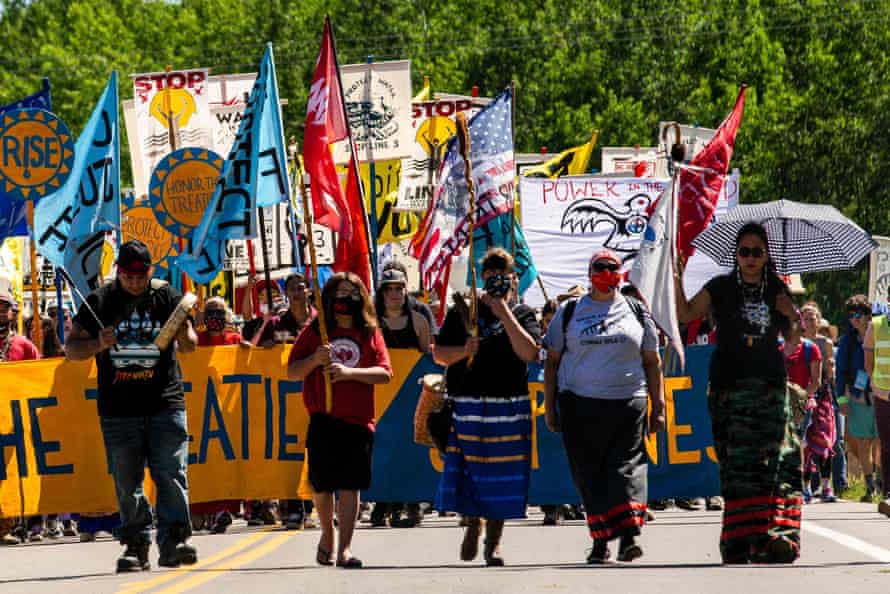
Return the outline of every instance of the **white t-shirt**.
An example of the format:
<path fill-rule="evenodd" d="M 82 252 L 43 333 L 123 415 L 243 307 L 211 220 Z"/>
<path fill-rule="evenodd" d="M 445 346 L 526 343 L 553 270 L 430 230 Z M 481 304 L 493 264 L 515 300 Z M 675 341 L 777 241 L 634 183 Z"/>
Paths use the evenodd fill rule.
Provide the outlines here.
<path fill-rule="evenodd" d="M 647 396 L 647 386 L 641 351 L 657 351 L 658 345 L 657 330 L 648 312 L 643 308 L 643 326 L 623 295 L 617 294 L 613 301 L 595 301 L 588 294 L 579 299 L 567 329 L 567 336 L 563 336 L 563 318 L 566 303 L 560 307 L 549 325 L 544 344 L 549 350 L 563 352 L 557 378 L 559 391 L 568 390 L 582 397 L 609 399 L 643 398 Z"/>

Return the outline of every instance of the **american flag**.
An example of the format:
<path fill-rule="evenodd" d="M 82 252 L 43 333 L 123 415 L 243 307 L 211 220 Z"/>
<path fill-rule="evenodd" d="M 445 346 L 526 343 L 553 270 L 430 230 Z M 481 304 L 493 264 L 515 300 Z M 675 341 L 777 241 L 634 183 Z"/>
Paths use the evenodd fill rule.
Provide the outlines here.
<path fill-rule="evenodd" d="M 451 137 L 441 167 L 433 199 L 419 230 L 411 244 L 412 254 L 420 260 L 424 287 L 428 290 L 436 289 L 442 295 L 447 284 L 451 258 L 467 245 L 469 226 L 469 195 L 465 178 L 465 165 L 460 155 L 457 137 Z M 515 174 L 511 113 L 512 101 L 511 90 L 507 89 L 469 121 L 470 143 L 470 158 L 476 197 L 476 224 L 482 226 L 495 217 L 509 211 L 513 206 Z"/>

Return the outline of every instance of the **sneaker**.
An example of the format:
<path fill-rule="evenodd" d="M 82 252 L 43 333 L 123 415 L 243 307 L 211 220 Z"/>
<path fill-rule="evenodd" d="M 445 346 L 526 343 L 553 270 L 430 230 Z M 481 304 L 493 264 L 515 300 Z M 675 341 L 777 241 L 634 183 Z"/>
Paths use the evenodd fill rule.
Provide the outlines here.
<path fill-rule="evenodd" d="M 304 519 L 303 525 L 303 529 L 308 530 L 317 528 L 317 523 L 315 519 L 311 515 L 307 515 Z"/>
<path fill-rule="evenodd" d="M 805 504 L 810 504 L 812 500 L 812 493 L 809 487 L 807 487 L 803 490 L 802 494 L 803 498 Z"/>
<path fill-rule="evenodd" d="M 217 514 L 209 531 L 214 534 L 221 534 L 225 533 L 228 527 L 232 524 L 233 520 L 231 513 L 227 511 L 222 511 Z"/>
<path fill-rule="evenodd" d="M 630 562 L 643 556 L 643 550 L 636 542 L 635 538 L 631 537 L 626 538 L 622 538 L 620 542 L 619 551 L 617 558 L 618 561 L 623 562 Z"/>
<path fill-rule="evenodd" d="M 276 503 L 269 502 L 262 508 L 261 517 L 263 524 L 268 525 L 277 525 L 280 521 Z"/>
<path fill-rule="evenodd" d="M 650 523 L 656 521 L 657 517 L 655 513 L 650 509 L 647 508 L 645 511 L 645 521 L 646 523 Z"/>
<path fill-rule="evenodd" d="M 42 532 L 31 532 L 28 537 L 29 542 L 40 542 L 44 540 L 44 536 L 43 536 Z"/>
<path fill-rule="evenodd" d="M 70 520 L 63 520 L 62 525 L 63 531 L 63 535 L 69 537 L 74 537 L 78 535 L 77 527 L 74 521 L 69 519 Z"/>
<path fill-rule="evenodd" d="M 878 512 L 890 518 L 890 498 L 881 501 L 878 505 Z"/>
<path fill-rule="evenodd" d="M 837 501 L 837 498 L 834 493 L 831 487 L 826 487 L 822 489 L 821 498 L 822 503 L 832 503 Z"/>
<path fill-rule="evenodd" d="M 79 537 L 80 542 L 96 542 L 96 533 L 92 532 L 80 532 Z"/>
<path fill-rule="evenodd" d="M 21 543 L 21 542 L 18 538 L 11 534 L 7 533 L 0 537 L 0 545 L 5 546 L 17 545 Z"/>
<path fill-rule="evenodd" d="M 700 511 L 706 509 L 706 504 L 704 498 L 699 497 L 697 498 L 676 498 L 676 507 L 689 511 Z"/>
<path fill-rule="evenodd" d="M 150 563 L 148 558 L 150 545 L 147 543 L 139 544 L 127 544 L 123 554 L 118 558 L 116 566 L 116 572 L 120 573 L 146 571 L 150 570 Z"/>
<path fill-rule="evenodd" d="M 651 508 L 656 511 L 665 511 L 674 507 L 674 499 L 661 499 L 652 501 L 647 505 Z"/>
<path fill-rule="evenodd" d="M 286 530 L 299 530 L 304 527 L 303 514 L 301 513 L 290 513 L 287 518 L 285 524 Z"/>
<path fill-rule="evenodd" d="M 57 539 L 62 537 L 63 533 L 60 525 L 57 519 L 48 519 L 45 533 L 48 538 L 53 539 Z"/>
<path fill-rule="evenodd" d="M 611 554 L 608 545 L 608 541 L 604 540 L 595 539 L 592 547 L 586 559 L 587 564 L 604 564 L 609 562 Z"/>
<path fill-rule="evenodd" d="M 178 567 L 181 565 L 192 565 L 197 563 L 197 553 L 196 548 L 186 543 L 178 543 L 171 541 L 167 541 L 161 548 L 158 565 L 165 567 Z"/>
<path fill-rule="evenodd" d="M 546 511 L 544 515 L 543 524 L 545 526 L 556 526 L 560 524 L 560 519 L 559 515 L 558 508 L 554 507 L 549 507 Z"/>
<path fill-rule="evenodd" d="M 724 508 L 724 501 L 722 497 L 718 496 L 714 496 L 706 498 L 706 509 L 710 511 L 722 511 Z"/>

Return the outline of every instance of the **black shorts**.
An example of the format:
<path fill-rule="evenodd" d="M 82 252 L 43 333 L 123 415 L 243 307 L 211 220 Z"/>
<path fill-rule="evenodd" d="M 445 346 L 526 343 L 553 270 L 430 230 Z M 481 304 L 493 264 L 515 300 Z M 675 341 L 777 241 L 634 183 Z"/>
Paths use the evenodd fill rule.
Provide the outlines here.
<path fill-rule="evenodd" d="M 347 422 L 326 414 L 314 413 L 310 417 L 306 441 L 306 447 L 309 453 L 309 480 L 314 490 L 320 493 L 328 493 L 340 490 L 364 490 L 370 488 L 371 478 L 371 464 L 373 444 L 373 432 L 365 426 Z"/>

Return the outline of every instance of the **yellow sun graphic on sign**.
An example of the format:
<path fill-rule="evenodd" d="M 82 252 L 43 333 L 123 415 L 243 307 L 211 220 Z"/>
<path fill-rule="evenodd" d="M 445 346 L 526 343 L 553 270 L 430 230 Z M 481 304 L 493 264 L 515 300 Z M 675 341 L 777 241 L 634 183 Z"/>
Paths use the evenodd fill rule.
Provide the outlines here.
<path fill-rule="evenodd" d="M 150 106 L 150 115 L 167 128 L 171 123 L 177 128 L 183 128 L 187 126 L 190 118 L 196 111 L 196 105 L 193 97 L 187 90 L 180 88 L 167 88 L 158 92 L 152 100 Z"/>

